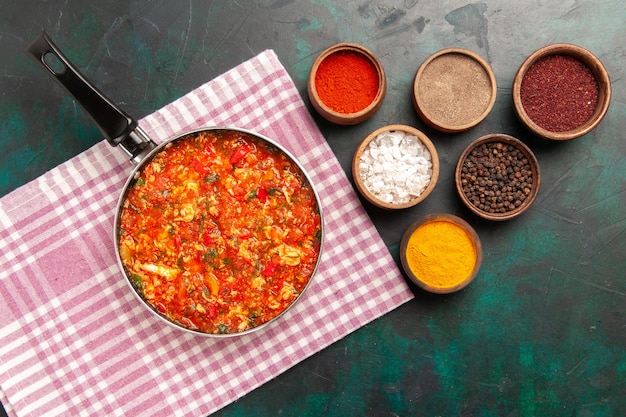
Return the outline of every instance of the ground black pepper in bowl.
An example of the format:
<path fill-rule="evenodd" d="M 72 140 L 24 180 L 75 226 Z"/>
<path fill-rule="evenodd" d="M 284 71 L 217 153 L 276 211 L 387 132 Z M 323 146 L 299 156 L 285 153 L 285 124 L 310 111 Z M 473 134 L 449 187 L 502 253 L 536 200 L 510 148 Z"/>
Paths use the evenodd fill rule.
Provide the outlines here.
<path fill-rule="evenodd" d="M 491 220 L 507 220 L 517 216 L 527 209 L 533 202 L 538 192 L 540 181 L 539 167 L 536 158 L 530 149 L 519 140 L 510 136 L 501 134 L 494 134 L 481 137 L 468 146 L 459 159 L 456 171 L 456 184 L 459 195 L 463 202 L 475 213 L 484 218 Z"/>

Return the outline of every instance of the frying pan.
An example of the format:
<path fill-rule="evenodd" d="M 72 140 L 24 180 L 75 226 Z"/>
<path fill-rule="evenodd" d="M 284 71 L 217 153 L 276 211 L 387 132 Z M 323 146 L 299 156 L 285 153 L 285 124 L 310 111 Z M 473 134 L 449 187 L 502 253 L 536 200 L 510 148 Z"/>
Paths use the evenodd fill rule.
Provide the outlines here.
<path fill-rule="evenodd" d="M 138 300 L 163 322 L 183 331 L 210 337 L 226 337 L 246 334 L 260 329 L 275 321 L 293 307 L 308 287 L 319 266 L 324 238 L 324 224 L 319 196 L 308 174 L 296 158 L 274 140 L 249 130 L 232 127 L 210 127 L 184 132 L 159 144 L 152 140 L 134 119 L 109 99 L 85 78 L 71 63 L 54 43 L 46 32 L 42 32 L 25 50 L 61 87 L 67 91 L 86 112 L 111 146 L 119 148 L 127 155 L 134 168 L 124 186 L 117 204 L 114 226 L 114 240 L 118 265 L 125 277 L 129 287 Z M 144 298 L 131 281 L 130 273 L 124 265 L 120 253 L 120 234 L 121 216 L 127 195 L 146 166 L 161 152 L 166 152 L 173 144 L 188 140 L 196 135 L 225 130 L 239 132 L 266 143 L 280 152 L 298 168 L 305 184 L 311 187 L 315 198 L 315 205 L 320 217 L 319 243 L 314 267 L 304 288 L 287 308 L 263 324 L 237 332 L 223 334 L 204 332 L 190 327 L 169 318 Z"/>

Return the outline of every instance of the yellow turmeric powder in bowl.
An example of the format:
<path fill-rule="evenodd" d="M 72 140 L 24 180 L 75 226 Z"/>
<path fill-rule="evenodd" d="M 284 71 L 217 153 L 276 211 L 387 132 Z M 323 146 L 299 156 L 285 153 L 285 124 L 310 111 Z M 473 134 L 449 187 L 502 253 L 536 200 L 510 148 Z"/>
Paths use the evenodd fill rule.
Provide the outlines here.
<path fill-rule="evenodd" d="M 450 293 L 462 289 L 472 281 L 480 268 L 482 260 L 482 249 L 479 237 L 473 228 L 461 218 L 450 214 L 430 214 L 414 222 L 404 234 L 401 243 L 401 262 L 406 273 L 413 282 L 425 290 L 436 293 Z"/>

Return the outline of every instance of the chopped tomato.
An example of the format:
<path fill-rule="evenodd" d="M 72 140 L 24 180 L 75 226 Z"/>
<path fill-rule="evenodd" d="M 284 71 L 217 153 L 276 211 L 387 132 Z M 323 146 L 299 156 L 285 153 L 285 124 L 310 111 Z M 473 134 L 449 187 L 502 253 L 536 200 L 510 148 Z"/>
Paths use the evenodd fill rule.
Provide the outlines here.
<path fill-rule="evenodd" d="M 206 245 L 210 245 L 214 244 L 214 241 L 209 232 L 205 232 L 202 236 L 203 243 Z"/>
<path fill-rule="evenodd" d="M 164 314 L 167 313 L 167 310 L 165 306 L 162 302 L 158 302 L 157 304 L 157 308 L 159 312 L 164 313 Z"/>
<path fill-rule="evenodd" d="M 241 161 L 245 156 L 253 150 L 253 146 L 248 143 L 244 143 L 240 145 L 239 145 L 232 154 L 229 160 L 230 164 L 233 165 L 237 164 L 237 162 Z"/>
<path fill-rule="evenodd" d="M 197 172 L 202 175 L 206 175 L 208 172 L 208 168 L 195 158 L 194 157 L 191 161 L 191 165 L 193 169 Z"/>
<path fill-rule="evenodd" d="M 270 263 L 265 266 L 266 267 L 262 270 L 262 274 L 267 277 L 274 275 L 278 267 L 278 265 L 274 263 Z"/>
<path fill-rule="evenodd" d="M 265 203 L 267 200 L 268 194 L 264 187 L 263 189 L 261 187 L 257 189 L 256 195 L 259 200 L 263 203 Z"/>

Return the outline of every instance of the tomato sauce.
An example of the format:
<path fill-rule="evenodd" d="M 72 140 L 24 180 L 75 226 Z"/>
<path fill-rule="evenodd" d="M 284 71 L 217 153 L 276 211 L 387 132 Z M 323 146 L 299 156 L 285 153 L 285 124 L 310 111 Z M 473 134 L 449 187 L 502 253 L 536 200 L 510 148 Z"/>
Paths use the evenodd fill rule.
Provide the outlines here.
<path fill-rule="evenodd" d="M 281 151 L 270 144 L 244 132 L 229 130 L 213 130 L 193 134 L 170 144 L 153 158 L 139 173 L 128 193 L 120 216 L 119 249 L 120 257 L 132 284 L 141 296 L 159 313 L 184 327 L 206 333 L 238 333 L 263 324 L 280 314 L 296 300 L 311 278 L 320 255 L 321 237 L 321 217 L 314 191 L 297 165 Z"/>

